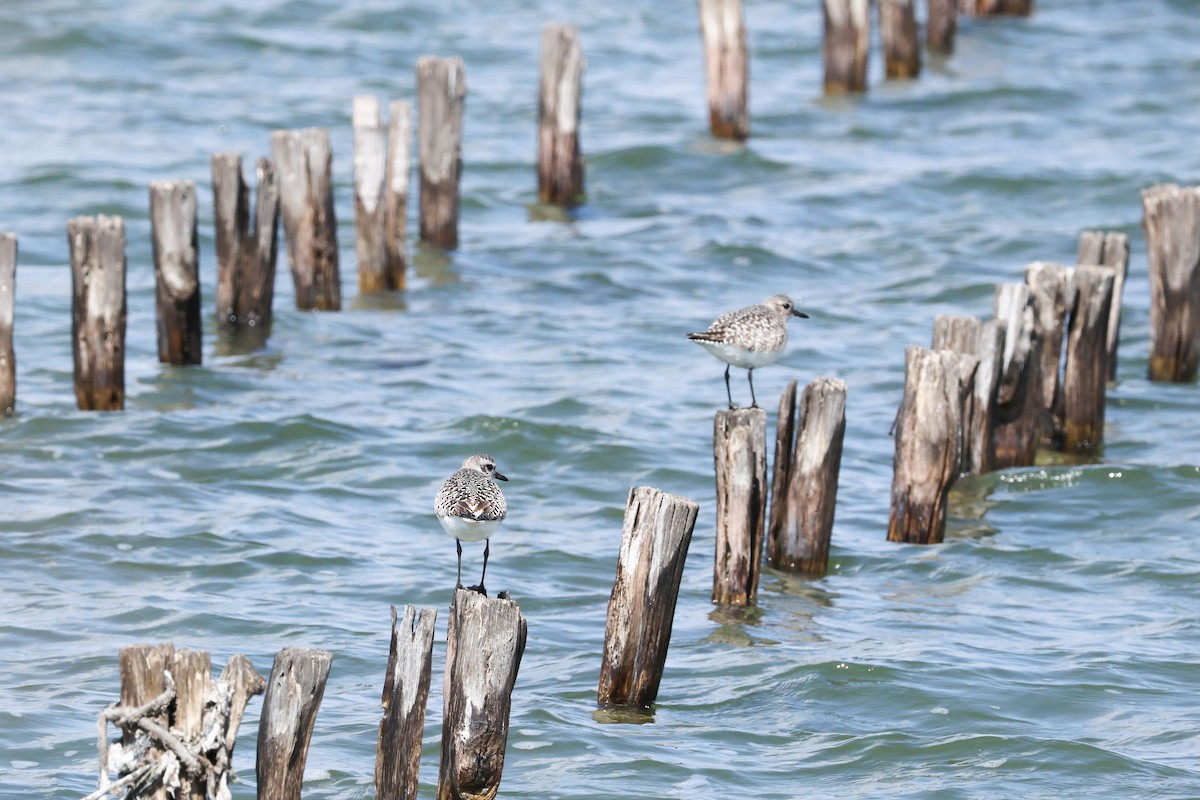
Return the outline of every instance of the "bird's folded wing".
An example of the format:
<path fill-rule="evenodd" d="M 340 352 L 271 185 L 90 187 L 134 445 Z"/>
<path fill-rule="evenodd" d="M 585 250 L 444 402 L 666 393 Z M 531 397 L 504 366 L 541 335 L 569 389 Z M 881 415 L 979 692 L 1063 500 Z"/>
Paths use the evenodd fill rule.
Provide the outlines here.
<path fill-rule="evenodd" d="M 484 521 L 497 519 L 500 514 L 495 503 L 489 499 L 474 497 L 476 498 L 462 498 L 455 503 L 452 512 L 453 516 L 467 518 Z"/>

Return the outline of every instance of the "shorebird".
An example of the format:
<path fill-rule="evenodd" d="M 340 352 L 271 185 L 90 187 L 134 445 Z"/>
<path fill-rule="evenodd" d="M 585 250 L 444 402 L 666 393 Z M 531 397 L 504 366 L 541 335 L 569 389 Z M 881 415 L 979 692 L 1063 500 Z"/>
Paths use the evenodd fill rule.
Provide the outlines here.
<path fill-rule="evenodd" d="M 808 318 L 807 314 L 796 309 L 792 299 L 781 294 L 767 298 L 762 303 L 722 314 L 703 332 L 686 334 L 689 339 L 698 343 L 720 360 L 726 363 L 725 378 L 729 407 L 734 408 L 730 387 L 730 365 L 747 368 L 753 408 L 757 407 L 752 378 L 753 369 L 771 364 L 777 361 L 784 351 L 788 338 L 787 323 L 791 316 Z"/>
<path fill-rule="evenodd" d="M 508 481 L 507 477 L 498 472 L 493 458 L 485 454 L 476 454 L 465 459 L 461 467 L 444 482 L 435 500 L 435 512 L 442 527 L 456 542 L 458 561 L 458 573 L 456 588 L 462 588 L 461 577 L 462 541 L 475 542 L 485 540 L 483 570 L 479 584 L 469 588 L 486 596 L 484 581 L 490 549 L 490 539 L 507 515 L 507 502 L 495 480 Z"/>

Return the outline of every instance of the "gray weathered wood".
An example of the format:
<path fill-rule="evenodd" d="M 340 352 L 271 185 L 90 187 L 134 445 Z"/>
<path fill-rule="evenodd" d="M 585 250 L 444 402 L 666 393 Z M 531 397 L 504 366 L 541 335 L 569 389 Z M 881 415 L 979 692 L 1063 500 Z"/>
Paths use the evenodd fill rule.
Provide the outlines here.
<path fill-rule="evenodd" d="M 649 487 L 634 487 L 629 493 L 614 584 L 608 605 L 603 658 L 600 673 L 597 701 L 601 707 L 650 707 L 657 697 L 670 638 L 677 597 L 688 548 L 699 508 L 694 501 Z"/>
<path fill-rule="evenodd" d="M 788 484 L 788 474 L 791 466 L 795 444 L 795 433 L 797 402 L 797 381 L 794 379 L 789 382 L 781 396 L 777 417 L 775 445 L 770 499 L 767 528 L 768 560 L 775 561 L 771 555 L 775 544 L 775 539 L 780 535 L 786 503 L 786 495 Z"/>
<path fill-rule="evenodd" d="M 558 24 L 547 24 L 543 30 L 542 41 L 538 136 L 538 190 L 540 202 L 571 207 L 580 203 L 584 193 L 584 165 L 579 136 L 582 76 L 586 67 L 577 28 Z"/>
<path fill-rule="evenodd" d="M 927 0 L 926 46 L 932 52 L 942 54 L 950 54 L 953 50 L 955 33 L 956 35 L 958 10 L 956 0 Z"/>
<path fill-rule="evenodd" d="M 806 386 L 800 401 L 798 431 L 784 495 L 775 495 L 783 504 L 781 524 L 768 543 L 768 560 L 776 568 L 813 575 L 823 575 L 827 571 L 845 427 L 846 385 L 842 380 L 819 377 Z"/>
<path fill-rule="evenodd" d="M 1029 290 L 1034 323 L 1031 355 L 1037 366 L 1034 390 L 1038 406 L 1037 437 L 1040 444 L 1056 448 L 1061 445 L 1063 430 L 1063 396 L 1061 379 L 1067 315 L 1073 300 L 1072 269 L 1054 263 L 1034 262 L 1025 268 L 1025 280 Z"/>
<path fill-rule="evenodd" d="M 1150 287 L 1151 342 L 1149 375 L 1152 380 L 1185 382 L 1195 380 L 1200 363 L 1200 187 L 1180 188 L 1174 184 L 1152 186 L 1142 192 Z"/>
<path fill-rule="evenodd" d="M 438 800 L 470 800 L 495 797 L 502 777 L 513 689 L 526 643 L 527 624 L 516 603 L 506 598 L 488 598 L 474 591 L 459 588 L 454 592 L 448 624 L 441 757 L 437 794 Z"/>
<path fill-rule="evenodd" d="M 431 681 L 432 655 L 436 609 L 421 609 L 419 613 L 413 605 L 407 605 L 402 624 L 398 626 L 396 608 L 391 606 L 391 641 L 382 697 L 384 712 L 380 725 L 375 771 L 376 800 L 411 800 L 417 797 L 418 775 L 427 700 Z"/>
<path fill-rule="evenodd" d="M 1033 464 L 1038 442 L 1037 427 L 1040 413 L 1039 352 L 1035 348 L 1035 325 L 1031 294 L 1026 284 L 1006 283 L 997 285 L 994 306 L 994 317 L 1004 328 L 1004 346 L 1002 364 L 993 413 L 992 468 L 999 469 Z"/>
<path fill-rule="evenodd" d="M 377 98 L 371 95 L 358 95 L 353 98 L 352 111 L 355 217 L 358 283 L 360 295 L 389 291 L 387 253 L 387 203 L 385 197 L 385 181 L 387 169 L 387 137 L 382 118 L 381 106 Z"/>
<path fill-rule="evenodd" d="M 422 55 L 416 66 L 418 94 L 418 146 L 420 177 L 419 200 L 420 237 L 424 241 L 449 249 L 457 248 L 460 201 L 461 154 L 466 87 L 464 66 L 460 57 L 443 58 Z"/>
<path fill-rule="evenodd" d="M 919 75 L 921 66 L 920 50 L 915 13 L 915 0 L 878 0 L 880 33 L 885 65 L 885 75 L 889 78 L 915 78 Z"/>
<path fill-rule="evenodd" d="M 1032 13 L 1033 5 L 1033 0 L 960 0 L 960 9 L 963 13 L 976 16 L 1005 15 L 1027 16 Z"/>
<path fill-rule="evenodd" d="M 716 138 L 742 141 L 749 137 L 748 92 L 748 57 L 742 0 L 698 0 L 698 5 L 706 71 L 707 96 L 711 131 Z"/>
<path fill-rule="evenodd" d="M 169 729 L 184 743 L 198 742 L 204 734 L 204 713 L 212 693 L 211 659 L 208 652 L 185 649 L 178 649 L 171 655 L 169 667 L 175 683 L 177 695 L 171 710 Z M 178 800 L 206 800 L 208 784 L 207 770 L 202 769 L 196 772 L 181 771 Z"/>
<path fill-rule="evenodd" d="M 331 666 L 332 654 L 321 650 L 297 648 L 285 648 L 277 653 L 270 676 L 259 724 L 256 771 L 258 788 L 258 800 L 299 800 L 310 739 Z"/>
<path fill-rule="evenodd" d="M 1107 357 L 1109 368 L 1108 380 L 1113 381 L 1116 377 L 1120 323 L 1123 301 L 1123 289 L 1128 273 L 1130 247 L 1128 235 L 1116 232 L 1084 231 L 1080 237 L 1077 261 L 1079 265 L 1100 265 L 1113 268 L 1115 272 L 1112 306 L 1109 319 L 1107 343 Z"/>
<path fill-rule="evenodd" d="M 982 321 L 975 317 L 938 315 L 935 319 L 932 349 L 943 349 L 978 357 L 979 361 L 971 394 L 964 404 L 963 415 L 964 438 L 961 465 L 962 470 L 971 474 L 984 474 L 992 469 L 992 444 L 994 410 L 1003 360 L 1004 340 L 1004 327 L 996 320 Z"/>
<path fill-rule="evenodd" d="M 766 412 L 760 408 L 718 410 L 714 420 L 714 461 L 716 477 L 716 547 L 712 601 L 722 605 L 755 605 L 763 548 L 768 487 L 766 473 Z"/>
<path fill-rule="evenodd" d="M 297 308 L 303 310 L 340 310 L 341 294 L 337 239 L 337 224 L 333 198 L 332 165 L 332 149 L 328 129 L 311 128 L 302 130 L 276 130 L 271 133 L 272 159 L 278 174 L 281 213 L 288 257 L 294 284 Z"/>
<path fill-rule="evenodd" d="M 1064 379 L 1064 420 L 1063 448 L 1070 452 L 1093 451 L 1102 443 L 1105 414 L 1105 390 L 1108 376 L 1107 337 L 1115 280 L 1115 269 L 1098 266 L 1080 266 L 1074 270 L 1074 296 L 1068 339 Z"/>
<path fill-rule="evenodd" d="M 965 398 L 972 390 L 979 358 L 944 350 L 932 350 L 911 346 L 907 348 L 904 395 L 895 431 L 895 453 L 888 540 L 898 542 L 929 544 L 943 542 L 949 489 L 960 473 L 962 461 L 962 410 Z"/>
<path fill-rule="evenodd" d="M 211 739 L 215 747 L 208 755 L 213 768 L 209 775 L 207 792 L 209 798 L 228 797 L 228 785 L 233 774 L 232 757 L 241 721 L 250 698 L 265 691 L 266 681 L 254 668 L 248 658 L 241 654 L 234 654 L 230 659 L 217 682 L 206 715 L 205 731 L 216 730 Z"/>
<path fill-rule="evenodd" d="M 867 70 L 870 36 L 869 0 L 822 0 L 824 25 L 823 52 L 825 94 L 839 94 L 865 91 L 867 87 Z"/>
<path fill-rule="evenodd" d="M 259 338 L 265 339 L 270 327 L 278 250 L 279 186 L 273 165 L 266 159 L 259 159 L 256 168 L 257 192 L 252 215 L 250 204 L 250 190 L 243 177 L 241 155 L 233 152 L 223 152 L 212 156 L 212 171 L 216 257 L 217 263 L 216 316 L 218 328 L 224 332 L 239 333 L 254 331 Z"/>
<path fill-rule="evenodd" d="M 143 707 L 162 694 L 167 687 L 166 670 L 171 666 L 175 650 L 171 643 L 155 645 L 140 644 L 120 648 L 118 659 L 121 685 L 120 692 L 120 706 L 129 709 Z M 159 778 L 131 796 L 151 800 L 166 800 L 169 793 Z M 126 747 L 133 747 L 136 740 L 141 734 L 134 726 L 122 727 L 122 744 Z M 171 724 L 167 707 L 158 712 L 144 716 L 165 729 Z M 142 761 L 148 763 L 156 761 L 164 750 L 152 741 L 146 748 Z"/>
<path fill-rule="evenodd" d="M 126 310 L 125 276 L 126 268 L 124 223 L 121 218 L 101 215 L 97 217 L 75 217 L 67 223 L 72 279 L 72 329 L 75 391 L 78 408 L 82 410 L 120 410 L 124 408 L 125 392 L 124 377 Z"/>
<path fill-rule="evenodd" d="M 151 230 L 156 283 L 156 311 L 158 356 L 161 363 L 183 365 L 202 363 L 202 331 L 200 315 L 201 294 L 199 278 L 196 193 L 194 181 L 156 181 L 149 184 Z"/>
<path fill-rule="evenodd" d="M 9 233 L 0 233 L 0 416 L 13 414 L 15 410 L 16 392 L 16 362 L 13 341 L 13 331 L 18 243 L 16 235 Z"/>
<path fill-rule="evenodd" d="M 392 101 L 390 108 L 388 151 L 386 177 L 387 186 L 386 195 L 387 212 L 386 231 L 386 242 L 388 285 L 393 290 L 405 290 L 408 258 L 407 251 L 407 210 L 410 182 L 410 173 L 413 132 L 412 125 L 412 105 L 410 101 Z"/>

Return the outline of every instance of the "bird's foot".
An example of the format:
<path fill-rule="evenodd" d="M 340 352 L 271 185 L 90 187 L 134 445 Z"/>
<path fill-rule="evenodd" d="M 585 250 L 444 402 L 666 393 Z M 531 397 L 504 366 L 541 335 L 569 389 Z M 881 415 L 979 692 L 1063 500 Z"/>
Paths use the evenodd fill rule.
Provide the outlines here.
<path fill-rule="evenodd" d="M 482 584 L 467 587 L 469 591 L 473 591 L 478 593 L 487 598 L 487 594 L 485 586 Z"/>

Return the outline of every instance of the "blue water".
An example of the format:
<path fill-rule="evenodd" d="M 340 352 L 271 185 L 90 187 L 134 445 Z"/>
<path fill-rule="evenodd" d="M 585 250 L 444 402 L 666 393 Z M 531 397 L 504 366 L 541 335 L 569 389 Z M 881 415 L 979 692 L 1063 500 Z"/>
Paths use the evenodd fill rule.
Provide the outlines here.
<path fill-rule="evenodd" d="M 0 228 L 20 236 L 16 318 L 19 411 L 0 430 L 0 797 L 80 798 L 95 788 L 95 715 L 118 696 L 117 650 L 159 640 L 212 652 L 215 665 L 242 651 L 264 675 L 283 646 L 322 647 L 335 655 L 307 762 L 306 798 L 370 798 L 391 603 L 441 608 L 422 770 L 423 796 L 436 781 L 445 623 L 456 555 L 431 513 L 436 487 L 470 452 L 490 451 L 508 477 L 509 518 L 493 542 L 488 588 L 510 590 L 528 619 L 529 639 L 514 697 L 502 796 L 549 798 L 708 797 L 1200 797 L 1200 716 L 1194 701 L 1200 639 L 1200 388 L 1147 382 L 1148 293 L 1139 191 L 1152 183 L 1200 181 L 1200 6 L 1190 0 L 1044 0 L 1030 19 L 962 20 L 954 56 L 929 63 L 918 81 L 885 83 L 876 49 L 865 97 L 822 100 L 818 3 L 749 3 L 751 140 L 736 147 L 709 138 L 695 6 L 632 1 L 594 7 L 562 2 L 412 4 L 263 0 L 211 4 L 11 1 L 0 7 Z M 901 395 L 905 345 L 927 343 L 937 313 L 989 314 L 996 282 L 1019 280 L 1028 261 L 1072 261 L 1080 230 L 1122 230 L 1132 239 L 1117 383 L 1110 385 L 1105 448 L 1094 463 L 1043 455 L 1041 465 L 959 483 L 944 545 L 922 548 L 886 543 L 893 441 L 886 435 Z M 846 437 L 829 574 L 818 580 L 765 571 L 756 615 L 717 613 L 709 602 L 714 536 L 711 416 L 724 402 L 722 366 L 681 334 L 778 291 L 804 297 L 786 356 L 757 374 L 756 391 L 769 409 L 788 381 L 837 376 L 849 384 Z M 210 155 L 238 149 L 248 164 L 268 152 L 270 130 L 316 125 L 332 132 L 345 311 L 298 313 L 281 255 L 272 338 L 262 351 L 236 351 L 215 336 Z M 355 93 L 412 99 L 416 58 L 425 53 L 462 56 L 467 72 L 461 247 L 449 256 L 415 246 L 408 292 L 380 299 L 356 296 L 349 110 Z M 593 718 L 605 615 L 628 488 L 644 483 L 693 498 L 702 506 L 683 579 L 668 663 L 651 725 L 606 724 Z M 65 220 L 95 212 L 123 215 L 128 234 L 127 410 L 109 415 L 74 410 Z M 147 182 L 187 178 L 197 181 L 205 316 L 204 366 L 172 369 L 156 362 Z M 588 161 L 588 203 L 564 223 L 533 207 L 537 63 L 543 23 L 578 23 L 587 60 L 581 138 Z M 242 727 L 235 798 L 253 797 L 257 698 Z M 473 576 L 482 556 L 468 545 L 463 572 Z"/>

